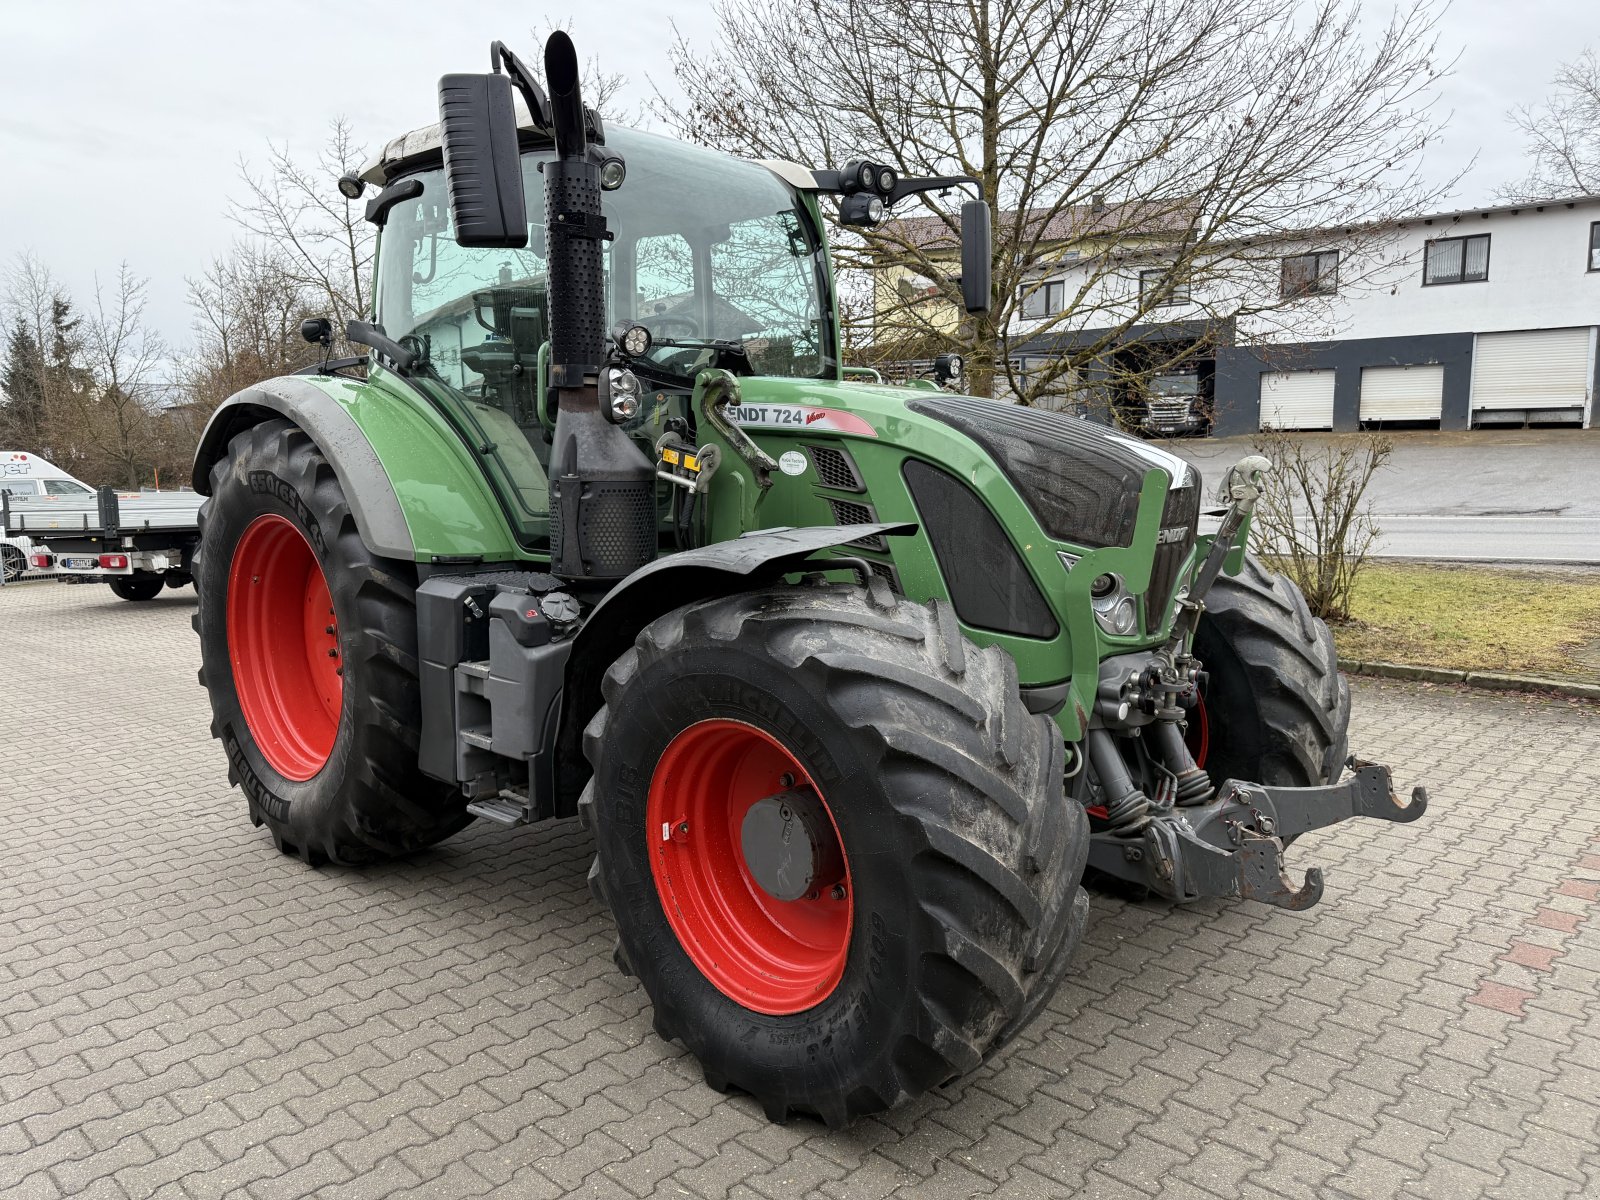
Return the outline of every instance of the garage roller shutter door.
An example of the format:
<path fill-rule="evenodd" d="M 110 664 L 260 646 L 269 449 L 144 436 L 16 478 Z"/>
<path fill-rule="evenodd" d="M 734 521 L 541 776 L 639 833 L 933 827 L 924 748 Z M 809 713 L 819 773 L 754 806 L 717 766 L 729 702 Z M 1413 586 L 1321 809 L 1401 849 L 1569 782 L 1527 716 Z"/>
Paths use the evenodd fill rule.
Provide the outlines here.
<path fill-rule="evenodd" d="M 1588 394 L 1590 328 L 1577 328 L 1508 333 L 1479 334 L 1475 340 L 1472 376 L 1472 409 L 1512 409 L 1521 410 L 1583 408 Z"/>
<path fill-rule="evenodd" d="M 1263 429 L 1331 429 L 1333 425 L 1335 371 L 1330 370 L 1262 373 L 1260 388 L 1260 424 Z"/>
<path fill-rule="evenodd" d="M 1364 421 L 1393 420 L 1440 420 L 1442 410 L 1443 367 L 1437 364 L 1395 367 L 1370 367 L 1363 369 L 1361 377 L 1360 418 Z"/>

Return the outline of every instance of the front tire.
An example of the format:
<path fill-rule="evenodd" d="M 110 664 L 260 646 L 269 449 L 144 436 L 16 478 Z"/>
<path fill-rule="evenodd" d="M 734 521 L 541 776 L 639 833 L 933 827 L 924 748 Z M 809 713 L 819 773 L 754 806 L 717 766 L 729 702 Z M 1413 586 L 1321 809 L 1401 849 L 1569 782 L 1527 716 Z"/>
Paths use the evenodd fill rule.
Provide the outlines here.
<path fill-rule="evenodd" d="M 793 586 L 693 604 L 653 622 L 605 677 L 605 704 L 585 733 L 585 750 L 596 772 L 579 806 L 598 846 L 591 882 L 618 922 L 618 963 L 637 975 L 655 1006 L 657 1032 L 685 1043 L 718 1090 L 734 1086 L 753 1094 L 772 1120 L 805 1112 L 838 1128 L 856 1116 L 894 1106 L 975 1067 L 1031 1019 L 1052 993 L 1082 932 L 1088 901 L 1079 884 L 1087 851 L 1087 820 L 1063 794 L 1063 740 L 1052 722 L 1026 711 L 1010 656 L 964 642 L 948 605 L 920 606 L 852 588 Z M 797 829 L 813 838 L 817 870 L 785 898 L 769 886 L 773 854 Z M 764 848 L 750 840 L 750 808 L 770 795 L 813 812 Z"/>
<path fill-rule="evenodd" d="M 334 470 L 308 435 L 285 420 L 272 420 L 237 435 L 211 473 L 212 496 L 200 510 L 201 543 L 192 567 L 200 602 L 194 621 L 202 646 L 201 682 L 211 696 L 212 732 L 228 752 L 230 781 L 243 789 L 253 823 L 267 826 L 280 850 L 315 866 L 327 861 L 355 864 L 413 852 L 450 835 L 471 821 L 456 790 L 419 774 L 417 759 L 420 713 L 413 567 L 375 556 L 364 546 Z"/>
<path fill-rule="evenodd" d="M 1350 700 L 1348 685 L 1338 671 L 1336 652 L 1329 626 L 1311 614 L 1300 588 L 1287 578 L 1269 571 L 1254 555 L 1247 555 L 1239 576 L 1219 575 L 1205 601 L 1207 607 L 1195 632 L 1194 651 L 1208 675 L 1202 709 L 1192 724 L 1202 736 L 1191 738 L 1191 748 L 1205 750 L 1201 764 L 1218 784 L 1229 778 L 1280 786 L 1316 786 L 1337 780 L 1347 755 Z"/>

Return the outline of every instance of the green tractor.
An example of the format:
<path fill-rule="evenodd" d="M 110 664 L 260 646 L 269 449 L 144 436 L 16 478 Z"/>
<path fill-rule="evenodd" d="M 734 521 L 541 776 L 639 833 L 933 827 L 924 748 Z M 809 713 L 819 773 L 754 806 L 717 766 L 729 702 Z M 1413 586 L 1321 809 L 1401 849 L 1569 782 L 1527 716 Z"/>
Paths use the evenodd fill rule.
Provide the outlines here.
<path fill-rule="evenodd" d="M 616 963 L 649 993 L 659 1034 L 685 1043 L 713 1087 L 751 1092 L 773 1120 L 809 1113 L 835 1126 L 902 1102 L 979 1065 L 1038 1013 L 1067 969 L 1087 918 L 1086 870 L 1179 902 L 1235 896 L 1301 909 L 1320 898 L 1321 875 L 1286 878 L 1282 851 L 1297 834 L 1357 815 L 1409 822 L 1424 811 L 1424 793 L 1397 802 L 1386 767 L 1345 761 L 1349 701 L 1327 632 L 1294 588 L 1242 552 L 1262 462 L 1232 472 L 1218 532 L 1201 536 L 1202 480 L 1181 459 L 1088 422 L 960 395 L 930 380 L 899 388 L 845 378 L 820 197 L 838 195 L 842 221 L 869 225 L 905 196 L 973 181 L 905 177 L 867 160 L 834 171 L 743 160 L 606 124 L 582 103 L 573 44 L 558 32 L 544 48 L 546 90 L 500 42 L 488 74 L 443 77 L 439 124 L 392 141 L 360 177 L 339 181 L 379 228 L 373 322 L 351 321 L 346 336 L 371 352 L 244 389 L 216 412 L 198 450 L 193 483 L 204 494 L 196 621 L 214 724 L 254 822 L 305 863 L 367 863 L 420 850 L 481 819 L 509 825 L 579 816 L 597 843 L 589 884 L 617 922 Z M 962 206 L 962 289 L 969 312 L 989 304 L 989 209 L 977 199 Z M 329 342 L 328 322 L 311 320 L 307 340 Z"/>

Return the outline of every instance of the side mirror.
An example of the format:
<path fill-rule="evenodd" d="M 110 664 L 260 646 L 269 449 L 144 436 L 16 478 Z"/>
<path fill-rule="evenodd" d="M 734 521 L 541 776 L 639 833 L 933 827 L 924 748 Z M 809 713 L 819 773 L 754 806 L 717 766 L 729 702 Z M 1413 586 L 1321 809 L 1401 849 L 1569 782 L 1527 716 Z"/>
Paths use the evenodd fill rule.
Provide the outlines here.
<path fill-rule="evenodd" d="M 446 74 L 439 82 L 439 107 L 445 171 L 457 243 L 464 247 L 523 249 L 528 243 L 528 226 L 512 82 L 508 75 L 497 74 Z"/>
<path fill-rule="evenodd" d="M 961 211 L 961 285 L 965 311 L 970 314 L 988 313 L 991 306 L 992 280 L 992 239 L 990 207 L 986 201 L 974 200 L 963 203 Z"/>

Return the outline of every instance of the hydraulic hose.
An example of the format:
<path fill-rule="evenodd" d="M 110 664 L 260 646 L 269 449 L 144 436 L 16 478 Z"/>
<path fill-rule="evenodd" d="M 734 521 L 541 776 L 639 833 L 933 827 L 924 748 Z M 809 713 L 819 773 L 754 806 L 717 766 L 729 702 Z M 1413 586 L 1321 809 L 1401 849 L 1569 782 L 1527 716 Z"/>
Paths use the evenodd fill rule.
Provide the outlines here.
<path fill-rule="evenodd" d="M 1140 833 L 1151 821 L 1151 802 L 1133 781 L 1110 732 L 1102 728 L 1090 730 L 1087 737 L 1089 758 L 1105 796 L 1108 819 L 1112 833 L 1131 836 Z"/>

